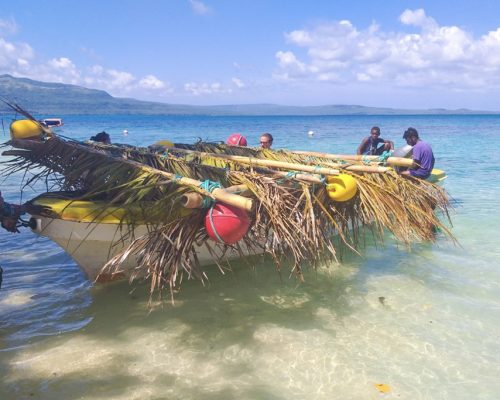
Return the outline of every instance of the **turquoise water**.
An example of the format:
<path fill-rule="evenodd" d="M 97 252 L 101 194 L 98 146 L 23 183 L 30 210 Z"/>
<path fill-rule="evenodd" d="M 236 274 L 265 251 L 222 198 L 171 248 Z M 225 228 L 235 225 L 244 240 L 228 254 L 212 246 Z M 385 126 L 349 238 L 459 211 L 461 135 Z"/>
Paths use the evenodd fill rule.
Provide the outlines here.
<path fill-rule="evenodd" d="M 352 154 L 372 125 L 380 125 L 383 137 L 403 146 L 402 133 L 409 125 L 418 128 L 422 138 L 432 144 L 437 160 L 436 167 L 447 170 L 446 188 L 454 201 L 453 232 L 461 244 L 457 247 L 441 236 L 435 245 L 416 244 L 409 253 L 387 236 L 384 247 L 368 246 L 361 257 L 349 255 L 340 266 L 324 265 L 316 272 L 306 272 L 306 282 L 300 285 L 285 272 L 279 276 L 270 262 L 257 257 L 249 264 L 234 264 L 233 272 L 222 276 L 215 268 L 209 271 L 209 285 L 203 286 L 197 281 L 184 282 L 175 304 L 159 303 L 148 311 L 146 286 L 130 286 L 125 282 L 94 288 L 68 256 L 56 245 L 25 230 L 17 236 L 0 231 L 0 263 L 5 271 L 0 297 L 0 399 L 333 399 L 497 399 L 500 386 L 500 247 L 497 243 L 500 223 L 499 159 L 496 145 L 500 136 L 500 116 L 384 116 L 288 117 L 155 117 L 133 116 L 63 116 L 66 125 L 58 133 L 77 139 L 85 139 L 104 129 L 112 135 L 112 141 L 144 146 L 160 139 L 191 143 L 199 137 L 205 140 L 223 140 L 232 132 L 243 132 L 251 145 L 257 145 L 261 132 L 273 133 L 275 147 L 296 148 Z M 9 201 L 19 201 L 19 182 L 11 179 L 0 183 L 0 189 Z M 388 384 L 391 392 L 380 394 L 376 384 Z M 127 137 L 121 136 L 124 129 L 130 131 Z M 24 200 L 33 194 L 26 189 Z"/>

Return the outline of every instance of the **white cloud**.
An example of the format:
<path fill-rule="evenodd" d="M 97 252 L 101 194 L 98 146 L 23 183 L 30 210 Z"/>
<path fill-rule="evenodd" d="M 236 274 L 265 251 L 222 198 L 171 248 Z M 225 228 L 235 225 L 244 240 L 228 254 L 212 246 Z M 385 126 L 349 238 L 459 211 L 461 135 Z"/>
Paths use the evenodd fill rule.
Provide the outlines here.
<path fill-rule="evenodd" d="M 322 81 L 360 82 L 364 84 L 379 83 L 403 86 L 435 86 L 452 85 L 455 89 L 500 86 L 500 28 L 477 38 L 470 33 L 457 26 L 441 26 L 422 9 L 405 11 L 400 16 L 401 23 L 407 26 L 415 27 L 415 31 L 410 33 L 404 32 L 383 31 L 379 25 L 374 22 L 364 30 L 360 30 L 347 20 L 320 24 L 310 29 L 294 30 L 285 34 L 286 42 L 297 48 L 276 51 L 277 67 L 274 76 L 280 79 L 302 79 Z"/>
<path fill-rule="evenodd" d="M 245 87 L 245 85 L 241 79 L 235 77 L 231 79 L 233 80 L 232 81 L 235 86 L 239 88 L 241 88 Z"/>
<path fill-rule="evenodd" d="M 129 92 L 138 86 L 136 78 L 131 73 L 114 69 L 107 69 L 99 65 L 95 65 L 87 70 L 83 79 L 83 83 L 88 86 L 104 89 L 109 91 L 113 94 L 123 94 Z"/>
<path fill-rule="evenodd" d="M 14 34 L 18 31 L 18 27 L 17 24 L 13 18 L 9 18 L 11 19 L 0 19 L 0 33 L 5 34 Z"/>
<path fill-rule="evenodd" d="M 228 93 L 232 92 L 232 88 L 223 86 L 220 82 L 208 83 L 200 83 L 190 82 L 185 84 L 184 85 L 184 90 L 189 93 L 195 96 L 208 95 Z"/>
<path fill-rule="evenodd" d="M 202 1 L 196 0 L 189 0 L 190 5 L 194 13 L 198 14 L 199 15 L 205 15 L 210 13 L 211 11 L 210 7 L 206 6 Z"/>
<path fill-rule="evenodd" d="M 427 29 L 434 29 L 438 27 L 437 23 L 433 18 L 426 16 L 424 9 L 410 10 L 406 9 L 401 15 L 399 19 L 403 24 L 408 25 L 412 25 L 421 27 Z"/>
<path fill-rule="evenodd" d="M 138 79 L 129 72 L 110 68 L 106 68 L 100 65 L 95 65 L 89 68 L 79 68 L 70 58 L 62 56 L 45 61 L 37 59 L 31 46 L 25 43 L 14 43 L 0 36 L 0 73 L 6 73 L 16 76 L 22 76 L 43 81 L 75 84 L 109 91 L 112 95 L 122 95 L 134 92 L 146 94 L 153 93 L 161 95 L 173 92 L 172 87 L 155 76 L 150 74 Z"/>
<path fill-rule="evenodd" d="M 147 89 L 151 89 L 156 90 L 165 88 L 165 83 L 153 75 L 147 75 L 139 81 L 139 86 Z"/>
<path fill-rule="evenodd" d="M 15 74 L 22 73 L 23 70 L 29 67 L 29 63 L 34 57 L 34 53 L 32 48 L 28 44 L 22 43 L 15 44 L 7 41 L 0 37 L 0 69 L 6 73 Z"/>
<path fill-rule="evenodd" d="M 283 68 L 293 70 L 296 72 L 300 72 L 302 73 L 306 71 L 306 65 L 298 60 L 293 52 L 289 51 L 284 52 L 279 50 L 275 55 L 279 62 L 279 65 Z"/>

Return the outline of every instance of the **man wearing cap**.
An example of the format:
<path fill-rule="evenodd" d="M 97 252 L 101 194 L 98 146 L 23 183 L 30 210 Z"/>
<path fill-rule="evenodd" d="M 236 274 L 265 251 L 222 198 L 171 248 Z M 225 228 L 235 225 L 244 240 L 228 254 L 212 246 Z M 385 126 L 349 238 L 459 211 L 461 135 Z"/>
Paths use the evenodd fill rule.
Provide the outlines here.
<path fill-rule="evenodd" d="M 434 166 L 435 160 L 431 146 L 420 139 L 417 131 L 415 128 L 409 127 L 404 133 L 403 137 L 406 141 L 408 145 L 412 146 L 412 153 L 413 163 L 408 170 L 402 172 L 401 175 L 408 175 L 422 179 L 427 179 L 430 175 Z"/>

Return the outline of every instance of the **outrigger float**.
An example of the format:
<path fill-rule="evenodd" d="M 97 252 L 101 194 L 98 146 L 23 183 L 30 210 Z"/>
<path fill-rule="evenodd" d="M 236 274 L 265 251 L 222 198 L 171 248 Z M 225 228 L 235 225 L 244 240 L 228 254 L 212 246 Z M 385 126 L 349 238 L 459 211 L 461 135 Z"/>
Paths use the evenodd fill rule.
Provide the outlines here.
<path fill-rule="evenodd" d="M 451 232 L 434 211 L 440 211 L 448 225 L 450 204 L 446 192 L 438 185 L 446 176 L 443 171 L 434 170 L 429 182 L 399 175 L 394 168 L 408 167 L 413 160 L 388 155 L 367 157 L 299 151 L 260 149 L 209 143 L 182 144 L 163 141 L 149 148 L 144 148 L 75 141 L 61 138 L 17 106 L 11 106 L 28 118 L 11 123 L 11 140 L 4 145 L 3 155 L 11 156 L 4 164 L 3 175 L 25 171 L 28 175 L 26 185 L 38 180 L 50 181 L 53 189 L 27 202 L 22 208 L 32 216 L 29 224 L 35 233 L 48 237 L 60 245 L 92 280 L 103 281 L 126 277 L 151 279 L 151 292 L 168 288 L 173 292 L 184 276 L 207 280 L 205 265 L 216 263 L 223 272 L 228 260 L 254 254 L 270 254 L 279 269 L 286 259 L 295 275 L 302 279 L 301 268 L 328 259 L 337 260 L 341 250 L 361 251 L 364 233 L 370 231 L 375 239 L 381 241 L 385 232 L 390 231 L 395 239 L 408 246 L 417 241 L 436 241 L 435 227 L 453 240 Z"/>

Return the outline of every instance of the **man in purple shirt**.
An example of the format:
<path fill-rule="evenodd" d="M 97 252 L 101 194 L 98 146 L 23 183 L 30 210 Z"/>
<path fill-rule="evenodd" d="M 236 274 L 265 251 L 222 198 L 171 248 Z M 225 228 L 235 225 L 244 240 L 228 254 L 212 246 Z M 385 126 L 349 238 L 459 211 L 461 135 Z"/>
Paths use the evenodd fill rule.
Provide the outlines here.
<path fill-rule="evenodd" d="M 408 170 L 401 173 L 404 175 L 410 175 L 417 178 L 426 179 L 429 177 L 434 166 L 435 160 L 431 146 L 427 143 L 421 140 L 416 129 L 409 127 L 404 133 L 403 137 L 406 141 L 408 145 L 413 146 L 412 152 L 413 164 Z"/>

